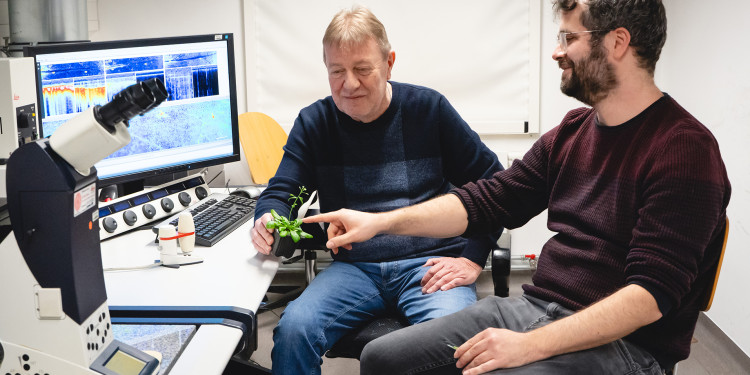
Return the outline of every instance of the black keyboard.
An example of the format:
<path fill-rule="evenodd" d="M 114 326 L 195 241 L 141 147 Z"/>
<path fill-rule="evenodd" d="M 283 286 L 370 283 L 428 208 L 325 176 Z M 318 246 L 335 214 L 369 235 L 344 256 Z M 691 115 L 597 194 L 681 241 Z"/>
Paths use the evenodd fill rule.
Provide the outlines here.
<path fill-rule="evenodd" d="M 232 195 L 216 194 L 212 194 L 200 203 L 188 208 L 194 218 L 196 237 L 196 244 L 209 247 L 215 244 L 241 225 L 254 217 L 256 199 Z M 158 225 L 169 224 L 177 226 L 179 214 Z"/>

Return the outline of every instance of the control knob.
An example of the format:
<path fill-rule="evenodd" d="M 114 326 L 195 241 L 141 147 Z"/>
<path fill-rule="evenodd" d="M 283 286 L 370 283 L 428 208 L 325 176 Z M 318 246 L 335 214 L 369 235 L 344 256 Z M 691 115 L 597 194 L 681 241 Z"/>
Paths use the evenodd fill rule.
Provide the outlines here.
<path fill-rule="evenodd" d="M 207 197 L 208 196 L 208 192 L 207 191 L 204 187 L 200 186 L 199 186 L 195 188 L 195 193 L 198 199 L 201 200 Z"/>
<path fill-rule="evenodd" d="M 186 207 L 190 204 L 191 200 L 191 196 L 187 193 L 186 192 L 182 192 L 178 194 L 178 199 L 181 204 Z"/>
<path fill-rule="evenodd" d="M 117 223 L 115 219 L 111 217 L 108 217 L 103 219 L 103 226 L 105 230 L 109 233 L 114 233 L 117 228 Z"/>
<path fill-rule="evenodd" d="M 137 220 L 137 216 L 136 213 L 130 210 L 128 210 L 123 213 L 123 219 L 126 224 L 130 226 L 133 226 Z"/>
<path fill-rule="evenodd" d="M 143 213 L 144 215 L 147 219 L 151 219 L 156 215 L 156 211 L 154 206 L 150 204 L 145 204 L 142 208 Z"/>
<path fill-rule="evenodd" d="M 174 206 L 174 204 L 170 198 L 165 198 L 161 200 L 161 205 L 162 209 L 166 212 L 170 212 L 173 210 Z"/>

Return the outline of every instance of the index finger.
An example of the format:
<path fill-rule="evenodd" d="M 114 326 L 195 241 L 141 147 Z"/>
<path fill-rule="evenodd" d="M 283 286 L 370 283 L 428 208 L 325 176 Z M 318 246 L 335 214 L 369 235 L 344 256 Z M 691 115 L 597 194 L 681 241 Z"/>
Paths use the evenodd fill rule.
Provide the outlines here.
<path fill-rule="evenodd" d="M 426 272 L 423 277 L 421 281 L 421 285 L 424 286 L 428 283 L 439 270 L 443 268 L 443 264 L 439 263 L 438 264 L 430 266 L 430 267 Z M 427 264 L 423 266 L 423 267 L 428 265 Z"/>
<path fill-rule="evenodd" d="M 432 257 L 434 258 L 429 258 L 422 267 L 432 266 L 438 263 L 438 259 L 440 258 L 436 258 Z"/>
<path fill-rule="evenodd" d="M 338 218 L 338 216 L 336 212 L 330 212 L 328 213 L 324 213 L 303 218 L 302 221 L 304 223 L 317 223 L 324 222 L 329 223 Z"/>
<path fill-rule="evenodd" d="M 483 330 L 465 342 L 461 345 L 456 350 L 454 354 L 454 358 L 460 358 L 474 346 L 478 342 L 479 342 L 484 335 L 487 330 Z M 470 362 L 473 357 L 467 359 L 466 363 Z"/>

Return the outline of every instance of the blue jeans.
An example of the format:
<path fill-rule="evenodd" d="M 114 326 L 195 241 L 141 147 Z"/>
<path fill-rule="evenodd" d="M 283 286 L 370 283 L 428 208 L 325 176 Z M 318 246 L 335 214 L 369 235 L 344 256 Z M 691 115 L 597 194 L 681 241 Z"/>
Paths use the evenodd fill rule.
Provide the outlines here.
<path fill-rule="evenodd" d="M 299 297 L 286 307 L 273 334 L 274 346 L 272 352 L 272 374 L 321 374 L 322 355 L 338 340 L 348 332 L 389 311 L 397 311 L 412 324 L 418 323 L 453 313 L 476 302 L 475 284 L 429 294 L 422 294 L 420 282 L 429 267 L 422 267 L 429 257 L 377 263 L 359 262 L 352 263 L 336 261 L 318 275 Z"/>
<path fill-rule="evenodd" d="M 486 328 L 504 328 L 519 332 L 531 331 L 574 313 L 556 303 L 546 302 L 529 296 L 506 298 L 490 296 L 457 313 L 416 326 L 408 327 L 378 338 L 365 346 L 361 358 L 360 367 L 362 375 L 389 374 L 460 374 L 462 370 L 456 367 L 456 361 L 453 357 L 454 350 L 447 345 L 460 345 Z M 659 375 L 663 373 L 657 361 L 643 349 L 621 339 L 592 349 L 564 354 L 515 368 L 494 370 L 487 374 L 533 375 L 540 374 L 600 374 Z"/>

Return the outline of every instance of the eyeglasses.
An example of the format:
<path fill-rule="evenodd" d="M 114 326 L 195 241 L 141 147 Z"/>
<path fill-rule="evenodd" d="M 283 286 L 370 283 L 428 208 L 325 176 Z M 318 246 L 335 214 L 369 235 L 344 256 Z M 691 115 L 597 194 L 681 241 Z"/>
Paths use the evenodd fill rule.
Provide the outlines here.
<path fill-rule="evenodd" d="M 590 30 L 574 32 L 566 32 L 560 31 L 557 36 L 557 41 L 560 47 L 563 52 L 567 53 L 568 42 L 568 38 L 572 35 L 587 33 L 605 32 L 609 30 L 599 29 L 597 30 Z"/>

